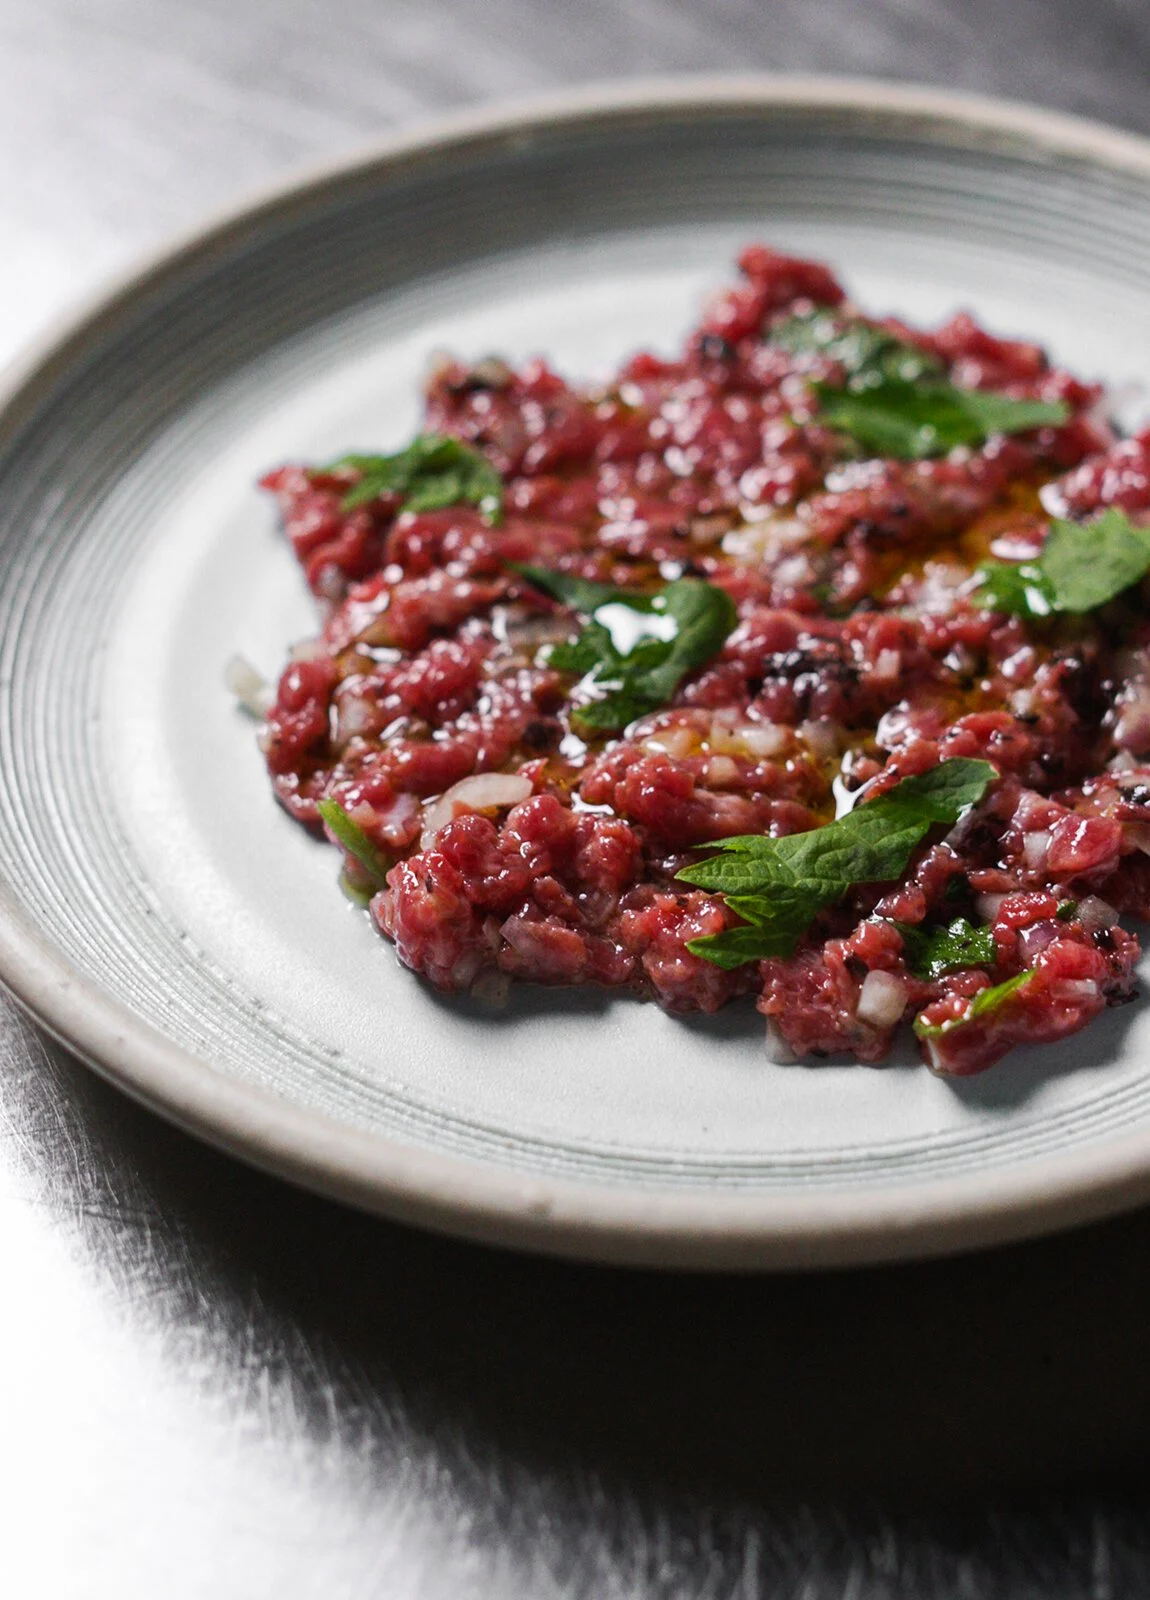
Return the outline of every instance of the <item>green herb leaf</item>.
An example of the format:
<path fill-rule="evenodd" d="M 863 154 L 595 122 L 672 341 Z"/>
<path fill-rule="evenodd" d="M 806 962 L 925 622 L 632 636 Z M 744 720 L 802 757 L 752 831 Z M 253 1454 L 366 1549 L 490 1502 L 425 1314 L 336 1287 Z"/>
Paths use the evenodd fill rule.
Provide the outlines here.
<path fill-rule="evenodd" d="M 993 1014 L 1001 1009 L 1005 1003 L 1034 977 L 1033 969 L 1021 972 L 999 984 L 980 991 L 972 1000 L 965 1014 L 936 1025 L 923 1024 L 921 1014 L 912 1025 L 918 1038 L 935 1038 L 948 1034 L 980 1017 Z"/>
<path fill-rule="evenodd" d="M 652 597 L 609 584 L 590 581 L 560 571 L 523 563 L 509 562 L 509 566 L 526 578 L 535 586 L 567 606 L 591 616 L 600 606 L 622 601 L 638 611 L 649 610 Z"/>
<path fill-rule="evenodd" d="M 991 763 L 963 758 L 946 761 L 928 773 L 902 781 L 876 800 L 862 803 L 844 817 L 816 829 L 779 838 L 755 835 L 730 838 L 708 846 L 719 853 L 676 874 L 682 880 L 720 895 L 758 938 L 740 928 L 689 942 L 688 949 L 717 964 L 731 966 L 768 955 L 787 955 L 820 911 L 841 899 L 854 885 L 896 880 L 905 870 L 913 852 L 935 823 L 954 824 L 970 806 L 980 802 L 997 773 Z M 733 957 L 743 949 L 750 951 L 737 962 Z"/>
<path fill-rule="evenodd" d="M 366 909 L 374 896 L 374 889 L 365 889 L 353 882 L 345 868 L 340 873 L 338 881 L 341 891 L 350 902 L 361 909 Z"/>
<path fill-rule="evenodd" d="M 903 379 L 882 378 L 863 387 L 836 390 L 821 382 L 813 385 L 820 401 L 819 418 L 828 425 L 847 433 L 880 456 L 911 460 L 942 455 L 958 445 L 977 446 L 996 433 L 1017 433 L 1045 425 L 1065 422 L 1071 414 L 1065 403 L 1018 400 L 992 392 L 962 389 L 942 381 L 909 382 Z"/>
<path fill-rule="evenodd" d="M 616 732 L 637 718 L 666 704 L 688 672 L 714 658 L 737 623 L 737 611 L 725 590 L 698 579 L 681 579 L 648 594 L 591 582 L 548 569 L 512 563 L 514 569 L 555 598 L 590 618 L 576 639 L 553 647 L 549 660 L 557 669 L 580 674 L 599 697 L 572 710 L 575 727 L 594 732 Z"/>
<path fill-rule="evenodd" d="M 980 587 L 974 595 L 975 602 L 984 609 L 1035 619 L 1047 618 L 1056 610 L 1054 593 L 1039 564 L 1031 562 L 1017 563 L 986 561 L 980 567 L 978 573 Z"/>
<path fill-rule="evenodd" d="M 768 330 L 768 342 L 797 354 L 812 354 L 824 356 L 841 364 L 850 378 L 870 383 L 890 379 L 914 382 L 941 372 L 943 363 L 926 351 L 900 340 L 888 331 L 858 318 L 844 318 L 822 307 L 782 319 Z"/>
<path fill-rule="evenodd" d="M 928 930 L 917 926 L 896 921 L 894 925 L 902 937 L 907 963 L 914 975 L 922 979 L 935 979 L 949 972 L 971 967 L 992 965 L 997 954 L 992 929 L 989 925 L 974 925 L 964 918 L 958 917 L 947 926 L 937 926 Z"/>
<path fill-rule="evenodd" d="M 354 857 L 372 881 L 380 888 L 386 885 L 387 874 L 393 863 L 388 857 L 368 836 L 336 800 L 326 797 L 317 803 L 317 809 L 321 818 L 345 850 Z"/>
<path fill-rule="evenodd" d="M 1137 526 L 1122 512 L 1112 507 L 1088 524 L 1055 519 L 1037 560 L 1018 564 L 993 561 L 983 563 L 978 572 L 982 588 L 977 598 L 989 608 L 1031 618 L 1043 618 L 1055 613 L 1083 614 L 1109 602 L 1144 577 L 1150 567 L 1150 529 Z"/>
<path fill-rule="evenodd" d="M 916 817 L 927 817 L 930 821 L 953 824 L 963 812 L 982 799 L 990 782 L 997 774 L 991 763 L 967 758 L 957 758 L 944 761 L 924 774 L 902 780 L 880 798 L 885 805 L 907 809 Z"/>
<path fill-rule="evenodd" d="M 697 955 L 724 970 L 733 970 L 750 962 L 788 954 L 792 945 L 784 937 L 770 934 L 755 926 L 738 926 L 714 935 L 707 935 L 688 942 L 687 948 Z"/>
<path fill-rule="evenodd" d="M 352 510 L 382 495 L 401 495 L 404 510 L 415 512 L 436 510 L 462 504 L 476 505 L 493 526 L 500 520 L 502 505 L 502 480 L 480 451 L 454 438 L 443 435 L 418 435 L 408 447 L 392 455 L 349 454 L 330 464 L 326 471 L 353 468 L 362 474 L 360 481 L 350 488 L 341 501 L 343 510 Z"/>

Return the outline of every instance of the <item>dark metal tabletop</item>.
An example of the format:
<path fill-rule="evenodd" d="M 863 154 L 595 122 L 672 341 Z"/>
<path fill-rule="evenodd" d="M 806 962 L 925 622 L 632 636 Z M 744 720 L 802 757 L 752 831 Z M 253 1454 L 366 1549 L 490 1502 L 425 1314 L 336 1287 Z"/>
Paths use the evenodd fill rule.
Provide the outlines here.
<path fill-rule="evenodd" d="M 123 1099 L 2 1006 L 0 1031 L 0 1595 L 41 1600 L 297 1600 L 726 1597 L 1097 1600 L 1150 1593 L 1150 1514 L 1144 1472 L 1150 1447 L 1150 1214 L 1034 1244 L 930 1265 L 805 1277 L 701 1278 L 605 1271 L 499 1254 L 372 1221 L 287 1188 L 211 1153 Z M 596 77 L 717 68 L 840 71 L 937 82 L 1028 99 L 1150 132 L 1150 5 L 1140 0 L 576 0 L 0 0 L 0 349 L 6 355 L 132 254 L 298 162 L 337 154 L 430 111 Z"/>

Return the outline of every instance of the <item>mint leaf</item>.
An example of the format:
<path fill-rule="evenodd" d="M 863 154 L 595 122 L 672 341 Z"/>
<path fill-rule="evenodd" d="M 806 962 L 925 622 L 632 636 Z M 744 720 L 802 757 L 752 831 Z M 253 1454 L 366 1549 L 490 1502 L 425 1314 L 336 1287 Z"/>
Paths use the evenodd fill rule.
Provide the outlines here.
<path fill-rule="evenodd" d="M 688 950 L 728 968 L 767 955 L 788 955 L 819 912 L 842 898 L 855 885 L 897 880 L 933 824 L 954 824 L 969 807 L 979 802 L 998 773 L 989 762 L 961 758 L 943 762 L 926 774 L 904 780 L 873 801 L 861 803 L 846 816 L 818 828 L 780 838 L 752 835 L 725 839 L 707 847 L 718 853 L 677 873 L 678 879 L 722 896 L 727 906 L 749 926 L 688 942 Z"/>
<path fill-rule="evenodd" d="M 953 824 L 964 811 L 982 800 L 991 779 L 998 774 L 988 762 L 966 758 L 946 760 L 922 775 L 903 779 L 880 798 L 889 805 L 906 808 L 916 816 L 928 817 L 930 821 Z"/>
<path fill-rule="evenodd" d="M 790 316 L 770 327 L 767 333 L 768 342 L 796 354 L 812 354 L 824 356 L 841 364 L 850 378 L 873 382 L 890 379 L 912 382 L 940 373 L 942 365 L 938 359 L 914 345 L 902 341 L 886 330 L 858 318 L 844 318 L 825 308 L 815 308 L 807 312 Z"/>
<path fill-rule="evenodd" d="M 571 608 L 592 616 L 601 605 L 622 601 L 637 610 L 649 610 L 651 597 L 610 584 L 590 581 L 560 571 L 523 563 L 509 562 L 509 566 L 526 578 L 535 586 Z"/>
<path fill-rule="evenodd" d="M 910 381 L 900 378 L 879 377 L 877 381 L 853 380 L 847 389 L 834 389 L 823 383 L 813 385 L 820 402 L 818 418 L 829 426 L 850 434 L 857 442 L 881 456 L 905 460 L 942 455 L 958 445 L 978 446 L 993 434 L 1018 432 L 1066 421 L 1071 414 L 1065 403 L 1018 400 L 992 392 L 961 389 L 944 381 Z"/>
<path fill-rule="evenodd" d="M 1016 563 L 987 561 L 978 568 L 979 587 L 974 596 L 975 602 L 984 609 L 1036 619 L 1051 616 L 1056 609 L 1054 591 L 1039 564 L 1032 562 Z"/>
<path fill-rule="evenodd" d="M 327 797 L 316 804 L 321 818 L 344 849 L 355 858 L 371 880 L 380 888 L 385 887 L 387 874 L 393 863 L 376 845 L 336 800 Z"/>
<path fill-rule="evenodd" d="M 703 936 L 688 942 L 687 948 L 696 955 L 725 970 L 733 970 L 750 962 L 789 954 L 792 944 L 784 937 L 770 934 L 755 926 L 741 926 L 725 930 L 719 934 Z"/>
<path fill-rule="evenodd" d="M 922 979 L 935 979 L 949 972 L 970 967 L 992 965 L 996 957 L 996 948 L 992 928 L 988 925 L 976 926 L 960 916 L 945 927 L 937 926 L 928 930 L 895 920 L 894 924 L 902 937 L 907 963 L 914 975 Z"/>
<path fill-rule="evenodd" d="M 590 618 L 576 639 L 553 647 L 548 661 L 560 670 L 580 674 L 599 697 L 572 710 L 572 723 L 586 731 L 614 732 L 669 701 L 688 672 L 714 658 L 737 623 L 737 611 L 727 591 L 699 579 L 680 579 L 650 594 L 592 582 L 548 569 L 512 563 L 513 567 L 537 587 Z"/>
<path fill-rule="evenodd" d="M 493 526 L 500 520 L 502 505 L 502 480 L 480 451 L 454 438 L 443 435 L 418 435 L 408 447 L 391 455 L 350 454 L 330 464 L 325 471 L 353 468 L 361 473 L 360 481 L 349 489 L 340 503 L 346 512 L 383 495 L 401 495 L 404 510 L 415 512 L 436 510 L 462 504 L 476 505 Z"/>
<path fill-rule="evenodd" d="M 964 1015 L 935 1025 L 924 1024 L 920 1015 L 913 1024 L 914 1031 L 919 1038 L 938 1038 L 966 1025 L 980 1017 L 993 1014 L 1000 1010 L 1008 999 L 1016 993 L 1034 977 L 1033 969 L 1021 972 L 999 984 L 980 991 L 973 999 Z"/>
<path fill-rule="evenodd" d="M 1088 524 L 1056 519 L 1036 560 L 1017 564 L 992 561 L 984 562 L 979 570 L 981 592 L 975 597 L 988 608 L 1031 618 L 1042 618 L 1055 613 L 1084 614 L 1109 602 L 1137 582 L 1150 570 L 1150 530 L 1133 524 L 1124 513 L 1112 507 Z"/>

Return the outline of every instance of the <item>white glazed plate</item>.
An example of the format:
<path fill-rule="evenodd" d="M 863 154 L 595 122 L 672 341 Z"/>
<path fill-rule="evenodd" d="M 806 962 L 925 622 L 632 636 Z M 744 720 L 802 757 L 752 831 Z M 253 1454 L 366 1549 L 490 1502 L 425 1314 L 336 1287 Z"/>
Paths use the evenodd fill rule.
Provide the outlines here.
<path fill-rule="evenodd" d="M 237 650 L 274 677 L 290 643 L 315 632 L 316 617 L 257 476 L 275 463 L 399 445 L 417 425 L 419 380 L 431 352 L 547 354 L 566 372 L 592 378 L 638 346 L 670 350 L 751 239 L 829 259 L 866 306 L 932 321 L 969 304 L 995 329 L 1041 340 L 1072 368 L 1122 387 L 1150 375 L 1150 145 L 1076 120 L 923 91 L 839 82 L 699 79 L 571 95 L 512 114 L 469 117 L 280 191 L 172 251 L 88 312 L 10 382 L 0 420 L 0 973 L 20 1001 L 102 1073 L 183 1126 L 263 1167 L 374 1210 L 469 1236 L 601 1259 L 698 1266 L 825 1264 L 922 1254 L 1050 1229 L 1150 1197 L 1150 1004 L 1138 1002 L 1055 1048 L 1020 1052 L 976 1080 L 940 1082 L 908 1055 L 889 1067 L 770 1064 L 750 1005 L 708 1021 L 673 1019 L 636 999 L 523 989 L 500 1016 L 435 995 L 409 973 L 335 887 L 337 860 L 276 808 L 249 723 L 223 689 L 224 662 Z"/>

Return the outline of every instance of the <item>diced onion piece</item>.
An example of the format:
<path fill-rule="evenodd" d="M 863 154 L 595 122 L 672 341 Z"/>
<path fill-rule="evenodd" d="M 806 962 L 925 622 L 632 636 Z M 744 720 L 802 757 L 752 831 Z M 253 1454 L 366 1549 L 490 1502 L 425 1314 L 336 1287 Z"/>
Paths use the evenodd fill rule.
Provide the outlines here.
<path fill-rule="evenodd" d="M 1090 894 L 1079 901 L 1075 915 L 1087 930 L 1115 927 L 1120 916 L 1113 906 L 1100 897 Z"/>
<path fill-rule="evenodd" d="M 1121 700 L 1118 718 L 1113 731 L 1113 740 L 1116 745 L 1140 756 L 1150 751 L 1150 686 L 1145 681 L 1135 680 L 1128 685 Z"/>
<path fill-rule="evenodd" d="M 442 827 L 452 820 L 458 811 L 482 812 L 517 805 L 531 796 L 534 787 L 528 778 L 517 775 L 492 773 L 474 775 L 461 780 L 425 809 L 421 838 L 421 850 L 430 848 Z"/>
<path fill-rule="evenodd" d="M 890 681 L 897 678 L 901 670 L 901 655 L 899 651 L 891 649 L 882 649 L 877 656 L 874 667 L 874 676 L 881 680 Z"/>
<path fill-rule="evenodd" d="M 798 1060 L 797 1054 L 784 1037 L 778 1025 L 773 1018 L 768 1017 L 766 1021 L 765 1034 L 765 1048 L 768 1059 L 775 1065 L 790 1065 Z"/>
<path fill-rule="evenodd" d="M 470 991 L 472 998 L 482 1005 L 490 1009 L 503 1009 L 507 1004 L 510 991 L 510 979 L 506 974 L 494 969 L 486 969 L 473 983 Z"/>
<path fill-rule="evenodd" d="M 903 979 L 887 971 L 875 970 L 868 973 L 862 985 L 856 1010 L 857 1020 L 877 1028 L 892 1028 L 901 1018 L 906 1002 L 906 985 Z"/>
<path fill-rule="evenodd" d="M 375 719 L 375 711 L 370 703 L 360 698 L 348 698 L 339 705 L 337 720 L 336 741 L 341 746 L 357 735 L 367 732 L 372 726 Z"/>
<path fill-rule="evenodd" d="M 231 656 L 225 665 L 224 674 L 225 685 L 241 705 L 254 716 L 262 720 L 267 716 L 275 699 L 274 688 L 245 657 L 237 653 Z"/>
<path fill-rule="evenodd" d="M 721 542 L 721 548 L 724 553 L 749 566 L 765 564 L 776 559 L 780 551 L 788 545 L 810 539 L 809 527 L 795 518 L 743 522 L 725 534 Z"/>
<path fill-rule="evenodd" d="M 927 1037 L 921 1040 L 921 1046 L 926 1058 L 927 1064 L 931 1071 L 941 1076 L 949 1076 L 946 1063 L 940 1047 L 940 1042 L 935 1038 Z"/>
<path fill-rule="evenodd" d="M 711 756 L 706 768 L 706 780 L 708 784 L 718 788 L 736 781 L 739 775 L 739 770 L 737 765 L 731 757 L 724 755 Z"/>
<path fill-rule="evenodd" d="M 1051 985 L 1055 998 L 1068 1001 L 1077 1000 L 1095 1000 L 1098 996 L 1098 988 L 1096 983 L 1089 979 L 1065 979 Z"/>
<path fill-rule="evenodd" d="M 658 728 L 644 736 L 644 747 L 663 751 L 675 758 L 687 758 L 694 754 L 698 746 L 698 734 L 692 727 L 679 723 Z"/>
<path fill-rule="evenodd" d="M 975 902 L 976 909 L 980 918 L 985 922 L 993 922 L 996 918 L 1003 902 L 1008 896 L 1004 893 L 985 893 L 977 896 Z"/>
<path fill-rule="evenodd" d="M 1026 866 L 1032 871 L 1040 868 L 1044 863 L 1049 846 L 1051 836 L 1049 831 L 1035 831 L 1024 836 L 1023 845 L 1023 853 Z"/>
<path fill-rule="evenodd" d="M 1058 935 L 1058 923 L 1047 920 L 1034 923 L 1023 929 L 1019 935 L 1019 946 L 1022 959 L 1025 965 L 1032 966 L 1039 954 L 1055 941 Z"/>
<path fill-rule="evenodd" d="M 840 754 L 840 730 L 838 724 L 828 719 L 806 720 L 799 725 L 798 731 L 813 755 L 820 760 L 832 760 Z"/>
<path fill-rule="evenodd" d="M 327 655 L 327 648 L 322 638 L 315 638 L 300 642 L 293 646 L 290 652 L 291 659 L 296 662 L 303 662 L 321 659 Z"/>
<path fill-rule="evenodd" d="M 787 730 L 774 723 L 748 723 L 741 726 L 738 732 L 738 737 L 749 754 L 757 759 L 768 758 L 778 755 L 785 748 L 788 741 Z"/>

